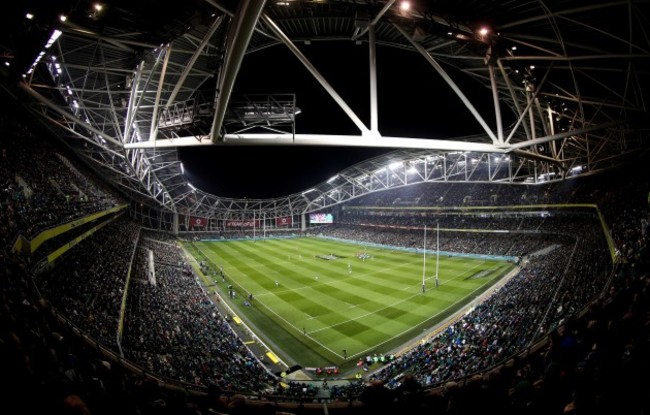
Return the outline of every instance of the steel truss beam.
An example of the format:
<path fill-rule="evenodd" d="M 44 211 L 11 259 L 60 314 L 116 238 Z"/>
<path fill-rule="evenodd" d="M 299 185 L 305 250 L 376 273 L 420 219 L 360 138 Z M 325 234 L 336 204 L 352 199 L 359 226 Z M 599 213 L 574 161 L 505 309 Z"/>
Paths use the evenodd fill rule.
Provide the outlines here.
<path fill-rule="evenodd" d="M 476 16 L 497 17 L 500 24 L 481 35 L 477 21 L 454 19 L 456 3 L 447 5 L 450 11 L 424 10 L 400 11 L 396 1 L 360 1 L 292 2 L 287 6 L 258 0 L 242 2 L 236 11 L 215 0 L 205 0 L 197 4 L 177 5 L 180 16 L 192 16 L 186 21 L 180 17 L 157 34 L 145 37 L 139 27 L 94 25 L 83 12 L 56 26 L 63 34 L 35 60 L 20 86 L 32 102 L 34 113 L 56 130 L 62 141 L 131 197 L 167 212 L 221 219 L 246 219 L 260 210 L 280 217 L 328 208 L 371 192 L 425 182 L 459 181 L 537 184 L 597 172 L 623 163 L 647 149 L 648 138 L 646 106 L 650 63 L 650 42 L 646 34 L 648 3 L 640 1 L 613 1 L 604 3 L 576 0 L 552 6 L 533 2 L 515 9 L 496 1 L 476 7 Z M 334 179 L 297 194 L 267 200 L 229 199 L 207 194 L 189 185 L 175 149 L 185 145 L 286 145 L 369 146 L 401 149 L 340 172 Z M 327 135 L 278 131 L 260 135 L 241 128 L 236 135 L 224 129 L 223 123 L 242 56 L 270 47 L 287 47 L 358 128 L 359 135 Z M 478 134 L 443 139 L 383 136 L 379 130 L 378 103 L 383 97 L 375 79 L 383 74 L 375 62 L 383 46 L 411 51 L 432 67 L 431 76 L 441 78 L 476 123 Z M 369 110 L 368 126 L 297 46 L 309 40 L 368 42 Z M 205 104 L 214 111 L 207 125 L 196 123 L 187 128 L 162 128 L 158 123 L 165 111 L 185 105 L 208 92 Z M 478 85 L 484 86 L 493 107 L 480 110 L 468 93 Z M 130 16 L 114 22 L 133 21 Z"/>

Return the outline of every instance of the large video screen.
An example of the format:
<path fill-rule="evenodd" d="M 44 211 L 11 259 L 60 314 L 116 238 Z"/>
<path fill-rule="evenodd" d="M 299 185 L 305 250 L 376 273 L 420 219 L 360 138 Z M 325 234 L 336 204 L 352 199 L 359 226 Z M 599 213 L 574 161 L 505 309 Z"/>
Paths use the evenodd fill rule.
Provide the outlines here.
<path fill-rule="evenodd" d="M 309 223 L 312 224 L 329 224 L 333 223 L 333 215 L 330 213 L 311 213 L 309 216 Z"/>

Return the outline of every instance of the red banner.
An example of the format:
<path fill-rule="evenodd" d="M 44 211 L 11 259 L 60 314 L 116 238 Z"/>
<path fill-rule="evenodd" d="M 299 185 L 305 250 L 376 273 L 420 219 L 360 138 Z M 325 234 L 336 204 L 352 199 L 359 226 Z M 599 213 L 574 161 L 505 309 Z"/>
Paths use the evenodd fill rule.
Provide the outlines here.
<path fill-rule="evenodd" d="M 276 218 L 275 223 L 276 221 L 276 226 L 291 226 L 292 224 L 292 216 L 288 216 L 286 217 L 280 217 Z"/>
<path fill-rule="evenodd" d="M 190 217 L 189 220 L 189 226 L 192 227 L 203 227 L 203 228 L 207 227 L 208 219 L 199 217 Z"/>
<path fill-rule="evenodd" d="M 225 222 L 225 226 L 229 228 L 240 227 L 248 227 L 252 228 L 254 227 L 258 228 L 262 225 L 260 220 L 228 220 Z"/>

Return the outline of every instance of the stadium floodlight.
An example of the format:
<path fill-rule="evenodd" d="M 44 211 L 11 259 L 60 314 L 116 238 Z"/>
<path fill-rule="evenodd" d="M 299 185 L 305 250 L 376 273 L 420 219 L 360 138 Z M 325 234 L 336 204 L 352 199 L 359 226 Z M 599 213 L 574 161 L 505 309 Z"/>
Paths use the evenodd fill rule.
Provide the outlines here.
<path fill-rule="evenodd" d="M 327 180 L 327 183 L 330 183 L 337 179 L 339 176 L 338 174 L 334 176 Z"/>
<path fill-rule="evenodd" d="M 197 190 L 195 186 L 194 186 L 189 182 L 186 184 L 194 191 L 196 191 Z"/>
<path fill-rule="evenodd" d="M 391 170 L 395 170 L 403 165 L 403 162 L 399 161 L 398 162 L 394 162 L 388 165 Z"/>
<path fill-rule="evenodd" d="M 308 190 L 303 192 L 302 195 L 305 195 L 311 192 L 316 191 L 316 189 L 314 188 L 312 188 Z"/>
<path fill-rule="evenodd" d="M 61 35 L 62 33 L 63 32 L 57 29 L 58 30 L 54 30 L 51 36 L 47 42 L 45 46 L 45 49 L 47 49 L 52 46 L 52 45 Z"/>

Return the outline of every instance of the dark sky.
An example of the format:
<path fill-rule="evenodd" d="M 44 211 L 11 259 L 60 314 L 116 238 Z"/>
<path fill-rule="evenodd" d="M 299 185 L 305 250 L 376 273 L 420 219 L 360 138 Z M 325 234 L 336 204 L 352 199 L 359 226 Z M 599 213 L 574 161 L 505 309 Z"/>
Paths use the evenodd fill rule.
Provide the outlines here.
<path fill-rule="evenodd" d="M 292 146 L 230 146 L 181 148 L 179 154 L 191 183 L 204 191 L 223 197 L 272 198 L 296 193 L 327 180 L 341 170 L 364 160 L 394 150 L 390 148 Z M 439 138 L 455 137 L 480 132 L 480 127 L 460 101 L 425 59 L 415 53 L 379 46 L 377 50 L 379 119 L 379 132 L 385 136 Z M 358 130 L 318 82 L 285 46 L 277 46 L 247 55 L 244 59 L 231 97 L 234 101 L 244 94 L 273 94 L 296 93 L 296 105 L 303 111 L 296 117 L 296 132 L 320 134 L 359 134 Z M 363 121 L 369 127 L 369 98 L 368 45 L 356 45 L 350 41 L 314 42 L 310 45 L 298 45 L 305 55 Z M 487 105 L 491 98 L 490 91 L 469 80 L 470 84 L 464 93 L 472 92 Z M 447 68 L 452 76 L 456 77 L 452 69 Z"/>
<path fill-rule="evenodd" d="M 213 194 L 224 197 L 270 198 L 288 195 L 306 190 L 328 179 L 349 166 L 391 150 L 374 148 L 348 147 L 264 146 L 232 146 L 211 148 L 207 152 L 204 147 L 186 148 L 180 151 L 188 180 L 196 187 Z"/>

